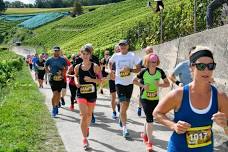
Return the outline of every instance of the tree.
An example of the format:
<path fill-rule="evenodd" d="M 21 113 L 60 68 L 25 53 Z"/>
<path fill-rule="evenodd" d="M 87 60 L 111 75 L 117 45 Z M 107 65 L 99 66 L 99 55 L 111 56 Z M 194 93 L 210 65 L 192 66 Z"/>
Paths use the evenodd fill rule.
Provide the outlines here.
<path fill-rule="evenodd" d="M 0 13 L 1 13 L 5 12 L 7 8 L 6 7 L 5 2 L 4 4 L 3 0 L 0 0 Z"/>
<path fill-rule="evenodd" d="M 80 2 L 77 1 L 79 0 L 76 0 L 74 4 L 73 13 L 72 11 L 72 16 L 75 17 L 77 15 L 81 15 L 83 12 L 83 10 Z"/>

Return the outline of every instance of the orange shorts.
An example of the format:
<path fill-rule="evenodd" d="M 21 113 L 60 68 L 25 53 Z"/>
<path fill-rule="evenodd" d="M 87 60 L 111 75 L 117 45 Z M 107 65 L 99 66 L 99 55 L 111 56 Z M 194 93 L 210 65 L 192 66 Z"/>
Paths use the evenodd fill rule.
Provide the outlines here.
<path fill-rule="evenodd" d="M 88 106 L 95 106 L 96 105 L 96 101 L 90 101 L 84 98 L 78 98 L 77 100 L 78 104 L 84 104 Z"/>

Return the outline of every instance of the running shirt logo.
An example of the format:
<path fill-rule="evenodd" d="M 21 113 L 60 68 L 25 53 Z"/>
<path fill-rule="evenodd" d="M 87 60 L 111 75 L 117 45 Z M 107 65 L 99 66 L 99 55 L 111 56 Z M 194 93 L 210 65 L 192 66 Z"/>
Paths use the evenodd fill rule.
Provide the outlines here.
<path fill-rule="evenodd" d="M 80 86 L 80 93 L 83 94 L 94 93 L 95 91 L 94 85 L 92 84 L 84 84 Z"/>
<path fill-rule="evenodd" d="M 206 126 L 204 127 L 199 127 L 191 128 L 186 132 L 186 136 L 187 144 L 189 148 L 194 148 L 203 147 L 211 144 L 212 143 L 211 138 L 212 135 L 211 130 L 211 126 Z"/>
<path fill-rule="evenodd" d="M 44 70 L 45 68 L 41 66 L 38 66 L 38 70 Z"/>
<path fill-rule="evenodd" d="M 146 91 L 146 95 L 149 99 L 153 99 L 153 98 L 157 97 L 158 94 L 157 91 Z"/>
<path fill-rule="evenodd" d="M 54 81 L 62 81 L 63 79 L 61 75 L 54 75 L 53 78 Z"/>
<path fill-rule="evenodd" d="M 120 77 L 125 77 L 130 76 L 130 71 L 126 72 L 120 72 Z"/>

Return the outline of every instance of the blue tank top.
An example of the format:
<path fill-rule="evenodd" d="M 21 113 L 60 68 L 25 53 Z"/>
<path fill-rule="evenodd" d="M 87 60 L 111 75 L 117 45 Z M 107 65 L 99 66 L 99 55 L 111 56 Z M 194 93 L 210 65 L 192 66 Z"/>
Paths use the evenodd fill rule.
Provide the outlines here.
<path fill-rule="evenodd" d="M 189 85 L 185 85 L 183 91 L 183 96 L 181 105 L 179 110 L 178 111 L 174 113 L 174 121 L 176 122 L 180 121 L 178 120 L 187 122 L 191 124 L 191 129 L 189 130 L 184 134 L 178 134 L 174 131 L 168 143 L 168 152 L 212 152 L 213 150 L 213 139 L 212 126 L 213 122 L 211 119 L 213 114 L 217 113 L 218 111 L 217 89 L 213 86 L 211 86 L 212 91 L 211 104 L 209 111 L 204 114 L 199 114 L 193 111 L 190 104 L 189 97 Z"/>

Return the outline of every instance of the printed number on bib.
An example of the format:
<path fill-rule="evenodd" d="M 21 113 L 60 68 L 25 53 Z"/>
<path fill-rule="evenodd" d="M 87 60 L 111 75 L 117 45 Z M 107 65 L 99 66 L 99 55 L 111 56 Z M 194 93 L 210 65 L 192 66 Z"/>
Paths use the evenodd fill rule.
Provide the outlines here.
<path fill-rule="evenodd" d="M 125 77 L 130 75 L 130 71 L 126 72 L 120 72 L 120 76 L 122 77 Z"/>
<path fill-rule="evenodd" d="M 80 86 L 80 90 L 81 94 L 86 94 L 95 92 L 95 89 L 93 84 L 85 84 Z"/>
<path fill-rule="evenodd" d="M 53 78 L 54 81 L 61 81 L 63 79 L 62 76 L 56 75 L 54 75 Z"/>
<path fill-rule="evenodd" d="M 157 97 L 157 91 L 146 91 L 146 96 L 149 98 L 153 98 Z"/>
<path fill-rule="evenodd" d="M 190 128 L 186 133 L 186 137 L 187 143 L 189 148 L 194 148 L 203 147 L 211 144 L 212 143 L 211 138 L 212 134 L 211 133 L 211 126 L 206 126 L 204 127 L 200 127 Z"/>

